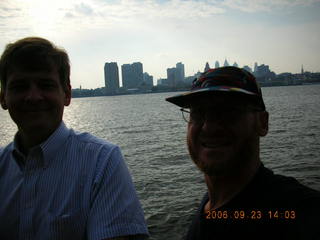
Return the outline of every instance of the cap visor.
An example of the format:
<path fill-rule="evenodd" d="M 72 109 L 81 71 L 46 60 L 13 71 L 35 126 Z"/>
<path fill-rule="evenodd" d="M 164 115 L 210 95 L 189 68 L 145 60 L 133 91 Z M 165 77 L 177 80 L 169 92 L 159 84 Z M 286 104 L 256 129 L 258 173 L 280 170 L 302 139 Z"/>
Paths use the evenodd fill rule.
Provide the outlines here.
<path fill-rule="evenodd" d="M 212 87 L 204 88 L 188 92 L 170 97 L 166 98 L 166 101 L 170 102 L 180 107 L 184 108 L 188 108 L 194 99 L 199 97 L 203 97 L 206 95 L 212 95 L 214 91 L 215 92 L 220 92 L 220 93 L 224 92 L 228 92 L 244 94 L 254 96 L 258 96 L 254 93 L 243 89 L 233 87 L 223 86 L 214 86 L 216 87 Z"/>

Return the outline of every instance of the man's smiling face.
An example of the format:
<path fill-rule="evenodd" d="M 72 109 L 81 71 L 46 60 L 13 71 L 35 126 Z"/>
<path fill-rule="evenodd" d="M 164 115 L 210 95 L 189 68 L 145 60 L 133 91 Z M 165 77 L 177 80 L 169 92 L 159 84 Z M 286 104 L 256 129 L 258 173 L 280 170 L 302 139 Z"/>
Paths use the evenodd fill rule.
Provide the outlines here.
<path fill-rule="evenodd" d="M 193 160 L 200 170 L 209 175 L 222 176 L 234 172 L 242 165 L 246 165 L 245 161 L 249 161 L 252 157 L 251 155 L 256 154 L 259 148 L 259 112 L 245 101 L 240 98 L 227 96 L 216 96 L 214 97 L 201 99 L 192 104 L 190 110 L 191 120 L 188 125 L 187 143 L 190 154 Z"/>
<path fill-rule="evenodd" d="M 29 71 L 16 69 L 8 73 L 6 87 L 1 93 L 1 104 L 4 109 L 8 109 L 11 117 L 18 127 L 20 131 L 27 133 L 38 132 L 53 132 L 61 122 L 64 108 L 70 104 L 71 92 L 71 87 L 63 88 L 60 81 L 58 72 L 55 67 L 51 67 L 50 71 L 43 70 L 35 71 Z"/>

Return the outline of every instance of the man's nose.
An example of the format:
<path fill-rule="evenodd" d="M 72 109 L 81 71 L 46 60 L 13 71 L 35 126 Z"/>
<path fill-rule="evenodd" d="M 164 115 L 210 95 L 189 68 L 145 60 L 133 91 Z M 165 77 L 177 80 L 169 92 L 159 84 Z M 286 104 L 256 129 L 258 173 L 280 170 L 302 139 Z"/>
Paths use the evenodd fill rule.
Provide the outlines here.
<path fill-rule="evenodd" d="M 34 101 L 41 100 L 43 98 L 41 89 L 39 89 L 39 87 L 34 84 L 31 84 L 28 89 L 26 94 L 26 98 L 24 98 L 28 101 Z"/>

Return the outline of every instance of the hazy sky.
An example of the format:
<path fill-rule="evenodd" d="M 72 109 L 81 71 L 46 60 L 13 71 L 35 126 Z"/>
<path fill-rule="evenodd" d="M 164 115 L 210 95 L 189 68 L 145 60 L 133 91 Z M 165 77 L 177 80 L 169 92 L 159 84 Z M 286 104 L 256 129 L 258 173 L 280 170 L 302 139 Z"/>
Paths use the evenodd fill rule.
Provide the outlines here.
<path fill-rule="evenodd" d="M 186 76 L 192 75 L 199 70 L 203 71 L 206 61 L 213 67 L 216 60 L 222 63 L 226 58 L 230 64 L 237 62 L 239 66 L 248 65 L 253 68 L 254 62 L 269 65 L 271 70 L 276 73 L 287 72 L 295 73 L 300 72 L 302 63 L 306 71 L 320 72 L 320 0 L 135 0 L 0 0 L 0 48 L 2 52 L 6 44 L 26 36 L 38 36 L 47 38 L 68 51 L 72 65 L 71 80 L 73 88 L 95 88 L 104 86 L 104 77 L 103 68 L 105 62 L 117 62 L 120 72 L 122 64 L 140 61 L 143 65 L 144 71 L 154 76 L 154 83 L 159 78 L 166 78 L 166 68 L 174 67 L 176 63 L 182 61 L 185 65 Z"/>

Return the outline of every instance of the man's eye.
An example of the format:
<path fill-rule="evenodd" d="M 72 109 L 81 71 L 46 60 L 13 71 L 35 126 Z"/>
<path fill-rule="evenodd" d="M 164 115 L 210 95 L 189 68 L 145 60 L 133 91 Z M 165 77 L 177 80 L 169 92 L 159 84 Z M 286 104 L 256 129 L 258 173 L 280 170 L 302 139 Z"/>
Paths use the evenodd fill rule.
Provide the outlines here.
<path fill-rule="evenodd" d="M 56 85 L 52 83 L 41 83 L 40 86 L 40 88 L 45 89 L 51 89 L 55 88 Z"/>
<path fill-rule="evenodd" d="M 26 89 L 28 86 L 24 84 L 16 84 L 14 85 L 9 85 L 8 88 L 9 90 L 14 91 L 18 91 Z"/>
<path fill-rule="evenodd" d="M 203 113 L 199 111 L 194 111 L 190 113 L 191 118 L 195 119 L 199 119 L 202 118 Z"/>

